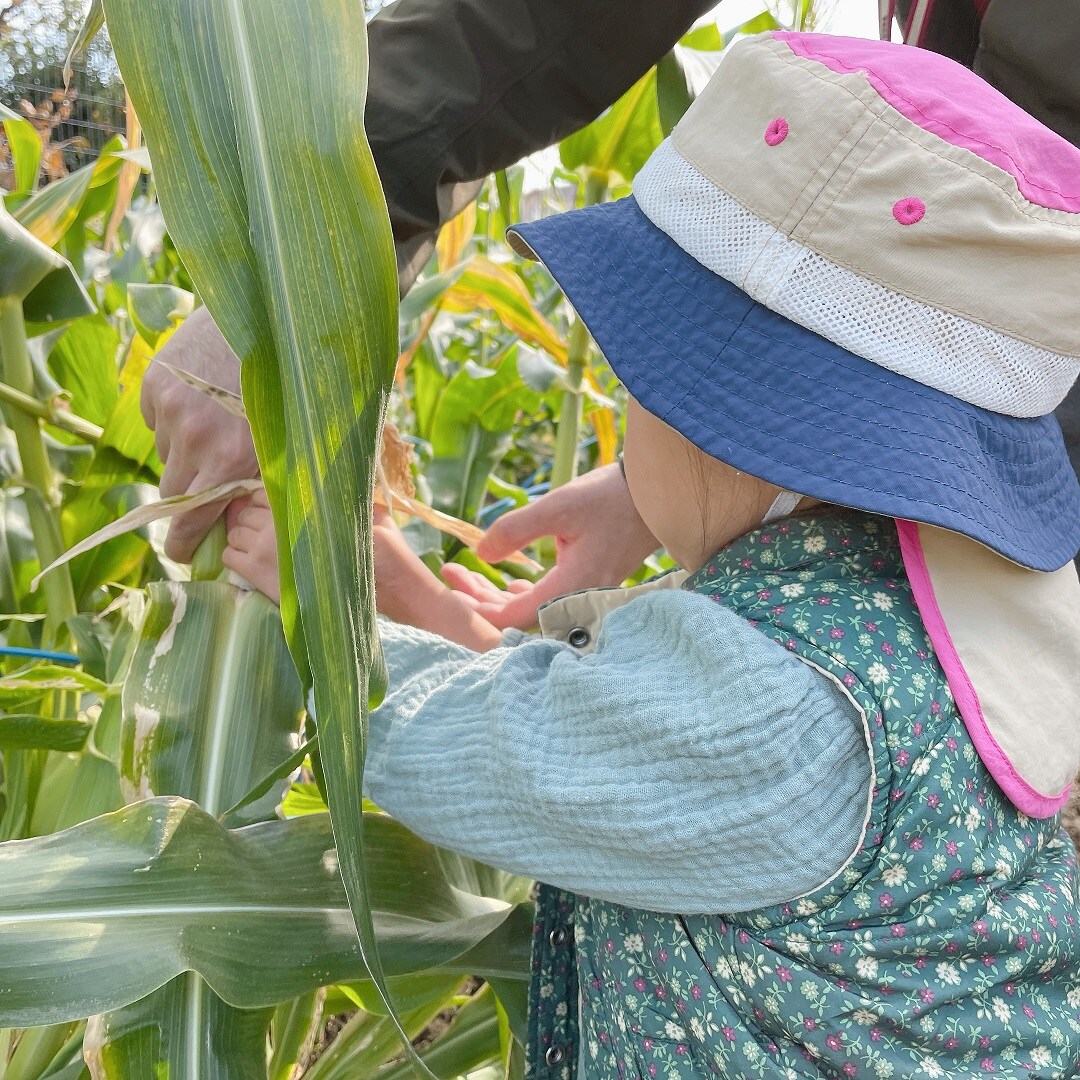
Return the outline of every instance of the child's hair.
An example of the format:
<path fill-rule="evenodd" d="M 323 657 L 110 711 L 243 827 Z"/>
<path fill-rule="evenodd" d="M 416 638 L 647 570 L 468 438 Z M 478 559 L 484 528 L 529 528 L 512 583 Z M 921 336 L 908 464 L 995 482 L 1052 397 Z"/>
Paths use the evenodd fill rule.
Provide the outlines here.
<path fill-rule="evenodd" d="M 709 527 L 710 487 L 708 469 L 708 461 L 720 461 L 705 453 L 687 439 L 686 448 L 688 468 L 693 481 L 693 485 L 702 513 L 702 542 L 705 547 Z M 817 501 L 808 506 L 797 506 L 788 516 L 804 516 L 812 514 L 817 515 L 831 512 L 838 509 L 837 504 Z M 728 543 L 732 543 L 757 530 L 761 526 L 755 524 L 732 538 Z M 767 483 L 727 465 L 738 475 L 745 475 L 761 483 Z"/>

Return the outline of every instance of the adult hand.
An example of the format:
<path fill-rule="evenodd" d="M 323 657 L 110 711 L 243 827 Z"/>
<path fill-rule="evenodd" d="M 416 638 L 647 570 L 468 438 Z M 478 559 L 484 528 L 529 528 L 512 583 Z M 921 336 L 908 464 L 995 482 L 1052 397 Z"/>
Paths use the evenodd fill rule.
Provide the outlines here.
<path fill-rule="evenodd" d="M 480 615 L 497 627 L 528 629 L 536 625 L 538 606 L 554 598 L 587 588 L 617 585 L 634 572 L 659 545 L 638 514 L 618 465 L 599 468 L 545 495 L 528 505 L 503 515 L 491 526 L 476 553 L 489 562 L 497 562 L 542 536 L 555 537 L 556 565 L 534 584 L 518 580 L 504 593 L 480 575 L 451 562 L 442 568 L 445 579 L 466 598 Z"/>
<path fill-rule="evenodd" d="M 258 466 L 249 425 L 205 393 L 187 385 L 161 364 L 151 363 L 144 376 L 140 402 L 147 425 L 154 431 L 157 450 L 165 465 L 159 489 L 162 497 L 197 492 L 227 481 L 257 476 Z M 160 359 L 205 381 L 238 394 L 240 390 L 240 364 L 204 307 L 194 311 L 161 349 Z M 225 503 L 218 503 L 173 517 L 165 545 L 166 555 L 180 562 L 190 561 L 194 551 L 215 520 L 224 512 Z"/>

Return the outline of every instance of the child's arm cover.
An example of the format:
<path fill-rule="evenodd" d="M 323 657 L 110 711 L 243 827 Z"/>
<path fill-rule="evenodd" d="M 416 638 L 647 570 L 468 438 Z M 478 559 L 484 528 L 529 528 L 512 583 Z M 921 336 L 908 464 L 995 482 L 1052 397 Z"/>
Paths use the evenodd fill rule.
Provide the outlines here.
<path fill-rule="evenodd" d="M 564 643 L 532 638 L 481 655 L 417 629 L 380 621 L 391 689 L 371 718 L 365 794 L 423 838 L 494 866 L 583 894 L 639 908 L 680 913 L 735 912 L 787 901 L 814 889 L 840 871 L 862 842 L 873 775 L 862 720 L 851 701 L 827 679 L 720 605 L 693 593 L 673 589 L 640 597 L 607 616 L 594 654 L 581 655 Z"/>

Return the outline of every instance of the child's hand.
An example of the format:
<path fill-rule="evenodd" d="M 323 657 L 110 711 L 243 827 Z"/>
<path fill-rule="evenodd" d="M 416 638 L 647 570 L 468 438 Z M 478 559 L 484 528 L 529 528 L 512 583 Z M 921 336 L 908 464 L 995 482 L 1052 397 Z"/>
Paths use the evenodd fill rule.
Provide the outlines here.
<path fill-rule="evenodd" d="M 376 505 L 373 517 L 373 541 L 377 610 L 391 619 L 434 632 L 477 651 L 488 651 L 501 641 L 501 632 L 471 608 L 465 600 L 436 577 L 409 547 L 388 510 Z"/>
<path fill-rule="evenodd" d="M 439 580 L 410 549 L 390 514 L 384 507 L 375 506 L 373 521 L 373 544 L 376 582 L 376 605 L 379 612 L 400 623 L 406 623 L 441 635 L 477 651 L 486 651 L 499 643 L 502 633 L 473 610 L 465 600 Z M 228 545 L 222 556 L 223 565 L 243 577 L 277 604 L 280 600 L 276 542 L 272 517 L 265 490 L 261 489 L 251 495 L 234 501 L 226 511 Z"/>
<path fill-rule="evenodd" d="M 250 495 L 234 500 L 225 511 L 228 545 L 221 556 L 224 566 L 240 575 L 276 603 L 280 602 L 277 550 L 273 521 L 265 489 L 261 488 Z"/>

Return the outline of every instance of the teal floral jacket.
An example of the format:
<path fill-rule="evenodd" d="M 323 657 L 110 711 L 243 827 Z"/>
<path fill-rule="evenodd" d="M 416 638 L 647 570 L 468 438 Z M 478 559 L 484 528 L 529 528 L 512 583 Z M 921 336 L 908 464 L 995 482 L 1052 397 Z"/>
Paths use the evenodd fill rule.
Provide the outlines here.
<path fill-rule="evenodd" d="M 792 518 L 743 537 L 684 583 L 730 609 L 845 689 L 863 715 L 874 775 L 862 844 L 838 874 L 814 891 L 777 906 L 739 914 L 677 916 L 651 913 L 540 885 L 534 938 L 529 1080 L 630 1080 L 712 1078 L 1068 1077 L 1080 1074 L 1080 952 L 1075 851 L 1058 818 L 1030 820 L 1013 807 L 982 765 L 966 733 L 913 601 L 892 521 L 851 511 Z"/>

